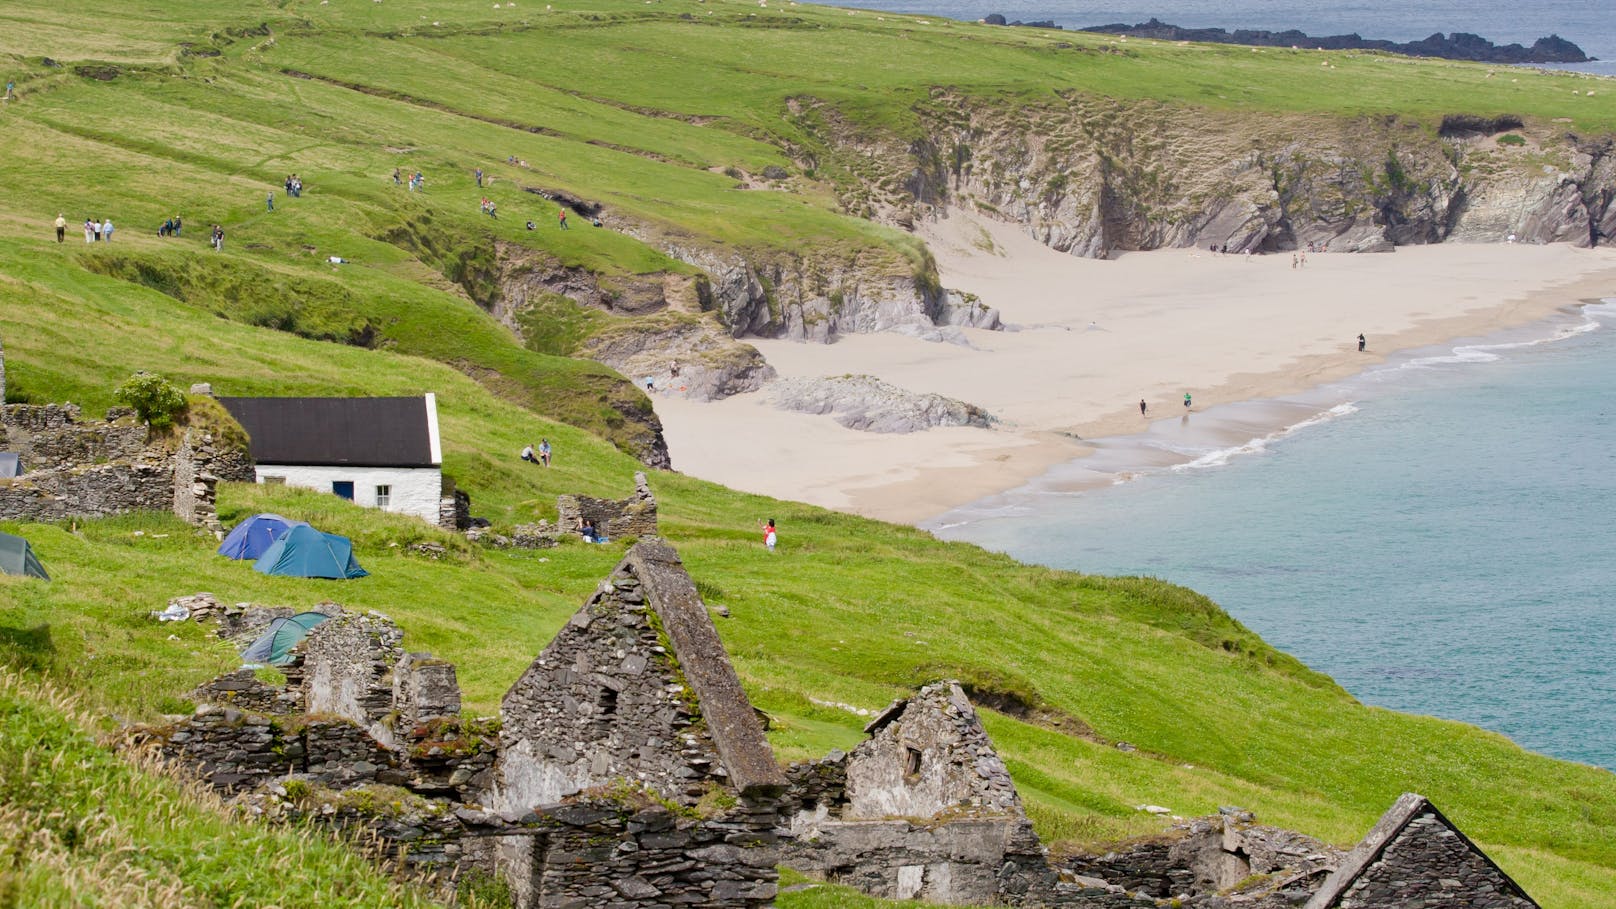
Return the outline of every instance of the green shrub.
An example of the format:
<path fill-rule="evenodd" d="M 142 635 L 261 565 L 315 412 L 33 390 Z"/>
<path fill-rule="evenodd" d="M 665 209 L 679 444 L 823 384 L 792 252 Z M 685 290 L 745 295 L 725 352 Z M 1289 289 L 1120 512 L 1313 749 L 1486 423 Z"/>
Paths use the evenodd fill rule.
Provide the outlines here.
<path fill-rule="evenodd" d="M 1524 146 L 1526 142 L 1525 138 L 1518 134 L 1512 133 L 1507 133 L 1497 138 L 1497 143 L 1501 145 L 1510 146 Z"/>
<path fill-rule="evenodd" d="M 184 393 L 160 375 L 139 371 L 115 390 L 114 397 L 117 401 L 133 408 L 141 420 L 154 429 L 166 429 L 172 425 L 176 416 L 185 411 L 187 403 Z"/>

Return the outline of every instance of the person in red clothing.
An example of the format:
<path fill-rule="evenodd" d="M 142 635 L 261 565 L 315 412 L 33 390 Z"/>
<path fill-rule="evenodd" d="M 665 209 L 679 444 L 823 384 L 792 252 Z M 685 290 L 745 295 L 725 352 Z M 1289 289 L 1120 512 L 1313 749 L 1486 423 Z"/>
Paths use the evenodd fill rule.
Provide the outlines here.
<path fill-rule="evenodd" d="M 768 551 L 772 553 L 776 550 L 777 536 L 776 527 L 774 518 L 769 518 L 764 528 L 764 541 Z"/>
<path fill-rule="evenodd" d="M 569 229 L 567 222 L 567 213 L 565 208 L 559 208 L 558 212 L 559 228 L 565 230 Z"/>

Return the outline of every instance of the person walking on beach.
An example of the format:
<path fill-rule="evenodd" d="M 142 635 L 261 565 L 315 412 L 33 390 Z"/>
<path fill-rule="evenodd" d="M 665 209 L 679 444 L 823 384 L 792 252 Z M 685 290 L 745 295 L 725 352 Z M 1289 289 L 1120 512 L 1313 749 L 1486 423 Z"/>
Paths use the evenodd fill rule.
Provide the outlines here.
<path fill-rule="evenodd" d="M 1363 353 L 1366 349 L 1366 338 L 1364 334 L 1360 333 L 1357 338 L 1358 346 L 1358 350 Z"/>
<path fill-rule="evenodd" d="M 1191 409 L 1192 401 L 1191 393 L 1187 392 L 1184 395 L 1183 404 L 1187 411 L 1190 407 Z"/>
<path fill-rule="evenodd" d="M 764 542 L 768 552 L 772 554 L 776 549 L 777 540 L 776 523 L 773 518 L 769 518 L 766 523 L 763 529 L 764 535 Z"/>
<path fill-rule="evenodd" d="M 1147 403 L 1145 399 L 1141 399 L 1139 403 L 1139 409 L 1142 417 L 1146 416 L 1147 412 Z"/>
<path fill-rule="evenodd" d="M 60 213 L 54 223 L 58 244 L 65 242 L 65 235 L 67 224 L 64 213 Z"/>

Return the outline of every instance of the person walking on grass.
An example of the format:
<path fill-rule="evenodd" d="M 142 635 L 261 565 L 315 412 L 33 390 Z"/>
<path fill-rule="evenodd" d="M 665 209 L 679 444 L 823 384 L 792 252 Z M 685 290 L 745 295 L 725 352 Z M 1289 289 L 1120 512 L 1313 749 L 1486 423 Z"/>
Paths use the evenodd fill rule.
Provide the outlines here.
<path fill-rule="evenodd" d="M 482 188 L 484 184 L 484 171 L 479 167 L 474 170 L 477 187 Z"/>
<path fill-rule="evenodd" d="M 54 223 L 58 244 L 65 242 L 65 235 L 67 224 L 64 213 L 60 213 Z"/>
<path fill-rule="evenodd" d="M 565 208 L 559 208 L 558 213 L 559 227 L 563 230 L 568 230 L 569 228 L 567 221 L 567 213 Z"/>
<path fill-rule="evenodd" d="M 266 197 L 266 212 L 274 212 L 274 195 L 273 191 L 269 191 Z"/>
<path fill-rule="evenodd" d="M 102 237 L 104 242 L 111 243 L 114 229 L 113 222 L 109 219 L 105 219 L 102 223 Z"/>
<path fill-rule="evenodd" d="M 15 84 L 14 80 L 8 79 L 5 87 L 4 100 L 8 101 L 15 100 Z"/>
<path fill-rule="evenodd" d="M 768 552 L 772 554 L 776 551 L 777 538 L 776 523 L 773 518 L 769 518 L 763 528 L 764 538 L 764 542 Z"/>

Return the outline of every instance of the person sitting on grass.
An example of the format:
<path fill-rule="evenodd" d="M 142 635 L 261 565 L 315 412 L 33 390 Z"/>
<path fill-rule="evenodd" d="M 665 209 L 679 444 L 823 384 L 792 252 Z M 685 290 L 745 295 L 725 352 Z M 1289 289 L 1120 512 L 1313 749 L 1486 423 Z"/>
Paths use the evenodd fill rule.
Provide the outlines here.
<path fill-rule="evenodd" d="M 521 459 L 527 462 L 537 464 L 539 463 L 538 457 L 536 456 L 533 444 L 528 444 L 522 450 L 520 455 Z"/>

